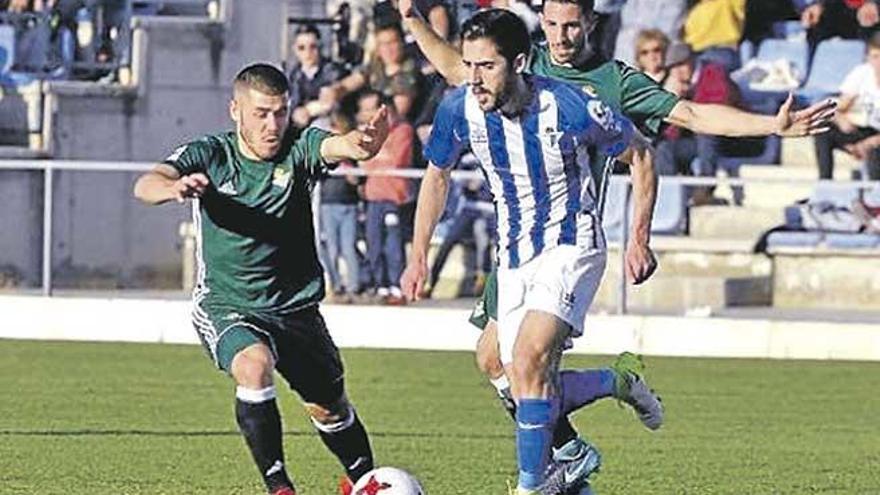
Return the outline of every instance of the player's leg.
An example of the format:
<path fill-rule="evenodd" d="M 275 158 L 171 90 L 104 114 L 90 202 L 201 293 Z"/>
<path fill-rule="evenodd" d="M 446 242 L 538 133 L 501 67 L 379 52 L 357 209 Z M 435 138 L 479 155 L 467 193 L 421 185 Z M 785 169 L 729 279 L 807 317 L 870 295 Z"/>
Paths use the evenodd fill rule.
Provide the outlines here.
<path fill-rule="evenodd" d="M 550 457 L 554 429 L 560 412 L 560 399 L 557 373 L 563 345 L 570 332 L 570 325 L 555 315 L 540 311 L 528 311 L 523 318 L 513 347 L 512 372 L 512 390 L 518 406 L 516 415 L 517 425 L 516 435 L 519 472 L 518 490 L 522 493 L 537 493 L 544 481 Z"/>
<path fill-rule="evenodd" d="M 495 389 L 502 406 L 515 422 L 517 407 L 512 394 L 509 380 L 500 359 L 497 336 L 497 322 L 493 319 L 489 319 L 477 342 L 476 353 L 476 360 L 478 369 L 485 374 Z M 567 416 L 561 415 L 558 419 L 553 432 L 553 448 L 558 450 L 579 436 Z"/>
<path fill-rule="evenodd" d="M 284 319 L 284 331 L 279 337 L 279 354 L 278 371 L 301 397 L 314 425 L 326 447 L 336 456 L 350 481 L 354 482 L 365 473 L 373 469 L 373 457 L 367 434 L 353 406 L 347 398 L 344 386 L 344 370 L 340 355 L 327 330 L 324 321 L 316 306 L 302 310 Z"/>
<path fill-rule="evenodd" d="M 274 344 L 270 336 L 258 326 L 258 322 L 228 308 L 219 308 L 196 303 L 193 313 L 193 324 L 204 347 L 217 367 L 230 375 L 236 383 L 235 400 L 235 412 L 237 423 L 266 486 L 270 493 L 293 494 L 293 485 L 284 467 L 281 421 L 276 402 L 272 374 L 275 361 Z"/>
<path fill-rule="evenodd" d="M 473 310 L 469 319 L 471 324 L 483 330 L 477 343 L 475 359 L 478 369 L 486 376 L 495 389 L 501 403 L 512 419 L 516 419 L 516 404 L 511 393 L 509 381 L 502 363 L 499 348 L 497 318 L 498 313 L 497 298 L 497 272 L 493 270 L 487 277 L 484 289 Z M 561 416 L 558 421 L 553 435 L 553 446 L 558 449 L 577 438 L 577 433 L 566 416 Z"/>
<path fill-rule="evenodd" d="M 292 484 L 286 472 L 284 461 L 281 420 L 276 400 L 276 391 L 272 379 L 272 372 L 274 368 L 274 359 L 270 348 L 261 342 L 249 346 L 235 354 L 230 366 L 230 373 L 236 383 L 235 413 L 238 426 L 247 443 L 248 447 L 270 493 L 282 492 L 286 488 L 292 488 Z"/>

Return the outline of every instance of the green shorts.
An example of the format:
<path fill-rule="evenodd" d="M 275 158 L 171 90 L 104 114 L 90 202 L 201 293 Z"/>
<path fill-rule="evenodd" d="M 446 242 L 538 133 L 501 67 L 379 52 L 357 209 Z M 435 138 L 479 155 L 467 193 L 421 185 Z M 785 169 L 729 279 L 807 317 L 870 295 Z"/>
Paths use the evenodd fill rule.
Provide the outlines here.
<path fill-rule="evenodd" d="M 265 343 L 271 350 L 275 359 L 275 368 L 304 401 L 321 404 L 329 404 L 339 399 L 344 393 L 344 369 L 338 349 L 332 340 L 317 306 L 311 306 L 289 314 L 268 314 L 214 306 L 203 303 L 194 305 L 193 324 L 204 348 L 217 367 L 229 373 L 232 361 L 237 353 L 254 344 Z"/>
<path fill-rule="evenodd" d="M 470 323 L 482 330 L 488 325 L 489 320 L 497 320 L 497 270 L 493 269 L 491 273 L 487 276 L 483 292 L 480 297 L 476 302 L 469 319 Z"/>

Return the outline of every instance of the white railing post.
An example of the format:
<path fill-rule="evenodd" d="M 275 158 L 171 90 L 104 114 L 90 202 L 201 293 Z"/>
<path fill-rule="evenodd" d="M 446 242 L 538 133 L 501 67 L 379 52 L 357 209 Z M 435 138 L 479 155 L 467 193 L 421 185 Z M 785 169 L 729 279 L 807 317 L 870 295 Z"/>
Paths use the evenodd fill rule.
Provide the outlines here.
<path fill-rule="evenodd" d="M 53 230 L 53 169 L 50 163 L 46 163 L 43 173 L 44 177 L 42 233 L 42 280 L 41 287 L 43 296 L 51 296 L 52 292 L 52 246 L 53 238 L 52 234 Z"/>

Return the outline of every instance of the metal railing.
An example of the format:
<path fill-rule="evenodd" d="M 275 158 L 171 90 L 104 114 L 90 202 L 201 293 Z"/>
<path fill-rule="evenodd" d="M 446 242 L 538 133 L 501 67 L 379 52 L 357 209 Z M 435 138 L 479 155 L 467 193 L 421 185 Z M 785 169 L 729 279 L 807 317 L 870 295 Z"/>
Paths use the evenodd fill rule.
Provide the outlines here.
<path fill-rule="evenodd" d="M 0 160 L 0 170 L 27 171 L 38 171 L 43 173 L 42 209 L 42 236 L 41 291 L 44 296 L 51 296 L 53 291 L 52 270 L 53 223 L 54 171 L 106 172 L 146 172 L 154 167 L 156 163 L 144 162 L 116 162 L 49 160 Z M 821 185 L 829 187 L 870 189 L 880 187 L 880 181 L 818 181 L 813 179 L 763 178 L 759 179 L 664 176 L 659 180 L 686 186 L 720 186 L 741 187 L 749 185 Z M 625 277 L 625 250 L 629 237 L 628 214 L 620 216 L 622 223 L 619 256 L 621 271 L 617 293 L 617 312 L 623 314 L 627 313 L 627 283 Z M 357 176 L 392 176 L 413 179 L 421 179 L 425 172 L 419 169 L 367 171 L 353 167 L 330 172 L 334 176 L 352 175 Z M 626 186 L 617 188 L 619 205 L 625 205 L 626 211 L 630 208 L 631 181 L 628 176 L 614 175 L 610 180 Z M 483 180 L 483 175 L 476 171 L 464 171 L 457 170 L 452 172 L 453 180 Z"/>

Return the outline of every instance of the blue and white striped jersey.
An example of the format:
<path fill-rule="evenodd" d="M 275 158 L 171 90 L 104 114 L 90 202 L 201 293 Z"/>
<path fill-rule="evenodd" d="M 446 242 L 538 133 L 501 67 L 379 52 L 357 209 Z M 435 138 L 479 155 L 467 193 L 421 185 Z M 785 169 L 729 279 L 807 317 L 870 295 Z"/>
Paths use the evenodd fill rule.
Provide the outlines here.
<path fill-rule="evenodd" d="M 587 245 L 593 242 L 592 229 L 597 209 L 597 180 L 591 171 L 588 147 L 595 147 L 610 156 L 618 155 L 626 148 L 632 135 L 632 124 L 601 101 L 590 96 L 574 85 L 538 76 L 525 76 L 534 95 L 529 106 L 517 117 L 508 118 L 497 111 L 483 113 L 469 88 L 462 86 L 446 95 L 437 111 L 425 156 L 435 167 L 448 168 L 457 162 L 460 154 L 469 147 L 478 159 L 495 198 L 499 241 L 499 261 L 510 267 L 517 267 L 548 248 L 558 245 Z"/>

